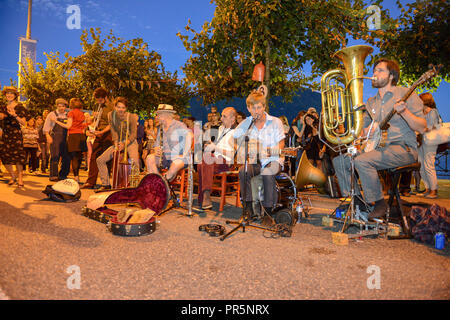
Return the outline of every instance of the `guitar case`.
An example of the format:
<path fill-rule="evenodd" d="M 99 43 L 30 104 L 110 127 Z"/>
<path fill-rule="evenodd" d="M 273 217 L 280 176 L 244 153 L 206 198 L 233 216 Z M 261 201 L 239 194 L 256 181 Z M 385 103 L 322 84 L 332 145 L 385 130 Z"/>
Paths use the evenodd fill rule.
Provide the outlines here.
<path fill-rule="evenodd" d="M 156 230 L 156 223 L 155 216 L 159 215 L 167 206 L 170 199 L 169 187 L 166 180 L 159 174 L 153 173 L 145 176 L 136 188 L 128 188 L 97 193 L 89 197 L 86 206 L 82 208 L 82 214 L 87 217 L 103 223 L 108 224 L 108 228 L 114 235 L 127 236 L 140 236 L 152 233 Z M 140 211 L 148 209 L 154 213 L 148 221 L 137 223 L 129 223 L 128 221 L 132 220 L 132 213 L 123 223 L 119 217 L 120 213 L 131 207 L 137 207 Z"/>

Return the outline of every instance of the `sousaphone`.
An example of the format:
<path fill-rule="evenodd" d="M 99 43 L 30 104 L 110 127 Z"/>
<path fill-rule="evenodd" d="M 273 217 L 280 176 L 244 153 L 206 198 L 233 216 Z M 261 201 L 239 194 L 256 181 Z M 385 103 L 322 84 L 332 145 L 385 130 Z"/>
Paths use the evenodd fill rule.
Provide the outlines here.
<path fill-rule="evenodd" d="M 301 189 L 305 186 L 309 184 L 313 184 L 320 188 L 323 187 L 326 181 L 326 177 L 322 171 L 311 164 L 307 157 L 306 152 L 303 152 L 298 167 L 296 171 L 295 179 L 295 183 L 297 190 Z"/>

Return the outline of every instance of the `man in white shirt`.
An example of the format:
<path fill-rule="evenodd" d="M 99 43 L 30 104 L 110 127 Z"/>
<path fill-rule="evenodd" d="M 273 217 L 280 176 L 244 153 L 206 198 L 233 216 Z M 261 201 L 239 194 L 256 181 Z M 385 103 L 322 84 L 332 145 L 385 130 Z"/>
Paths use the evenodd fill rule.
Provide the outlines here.
<path fill-rule="evenodd" d="M 210 196 L 213 180 L 213 175 L 230 170 L 231 167 L 234 160 L 234 141 L 233 136 L 236 120 L 236 110 L 232 107 L 227 107 L 222 112 L 222 124 L 218 130 L 217 139 L 205 146 L 202 163 L 197 165 L 197 169 L 199 176 L 199 184 L 198 201 L 202 209 L 206 210 L 212 208 Z"/>
<path fill-rule="evenodd" d="M 245 154 L 245 135 L 248 134 L 249 140 L 249 158 L 247 168 L 242 166 L 239 173 L 242 199 L 245 191 L 245 205 L 247 213 L 251 213 L 252 203 L 251 178 L 257 175 L 261 175 L 263 179 L 264 193 L 263 208 L 270 215 L 278 200 L 278 194 L 276 190 L 276 181 L 275 176 L 280 172 L 283 162 L 280 156 L 280 152 L 284 147 L 284 139 L 285 137 L 283 125 L 279 118 L 271 116 L 265 112 L 266 106 L 266 98 L 264 94 L 258 90 L 249 95 L 246 101 L 247 108 L 251 115 L 241 122 L 234 132 L 234 138 L 237 139 L 237 150 L 238 154 Z M 238 157 L 238 163 L 245 164 L 245 159 Z M 246 185 L 243 184 L 246 175 Z"/>

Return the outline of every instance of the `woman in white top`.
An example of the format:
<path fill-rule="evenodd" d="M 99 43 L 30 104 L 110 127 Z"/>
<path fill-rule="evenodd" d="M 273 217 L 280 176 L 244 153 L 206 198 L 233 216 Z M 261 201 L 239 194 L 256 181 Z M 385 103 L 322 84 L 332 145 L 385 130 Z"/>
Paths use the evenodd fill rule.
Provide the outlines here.
<path fill-rule="evenodd" d="M 420 173 L 426 189 L 424 193 L 418 195 L 433 199 L 437 198 L 437 190 L 438 186 L 435 165 L 435 161 L 437 146 L 435 145 L 427 145 L 424 140 L 418 151 L 418 160 L 421 164 Z M 422 99 L 424 106 L 424 114 L 426 119 L 427 125 L 425 132 L 427 132 L 433 129 L 441 122 L 442 122 L 436 107 L 435 101 L 430 93 L 423 93 L 418 96 Z"/>

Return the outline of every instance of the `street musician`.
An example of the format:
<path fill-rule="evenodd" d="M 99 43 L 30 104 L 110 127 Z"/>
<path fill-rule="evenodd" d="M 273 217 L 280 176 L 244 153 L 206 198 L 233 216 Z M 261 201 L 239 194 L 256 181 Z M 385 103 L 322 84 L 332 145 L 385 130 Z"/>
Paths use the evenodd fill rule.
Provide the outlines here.
<path fill-rule="evenodd" d="M 113 146 L 110 147 L 97 158 L 97 164 L 102 185 L 99 190 L 100 191 L 111 189 L 110 179 L 107 164 L 113 157 L 114 151 L 122 152 L 126 148 L 129 158 L 138 168 L 140 159 L 139 157 L 137 139 L 136 141 L 137 133 L 137 122 L 138 116 L 127 111 L 128 107 L 128 102 L 126 98 L 122 97 L 117 97 L 114 103 L 114 110 L 108 113 L 108 121 L 113 142 Z"/>
<path fill-rule="evenodd" d="M 168 169 L 164 177 L 170 182 L 174 179 L 180 170 L 188 166 L 193 137 L 192 131 L 187 128 L 185 124 L 175 119 L 176 112 L 171 105 L 165 104 L 160 104 L 157 109 L 157 118 L 160 125 L 157 133 L 157 137 L 154 143 L 154 152 L 146 157 L 146 163 L 147 173 L 160 173 L 160 169 Z"/>
<path fill-rule="evenodd" d="M 251 115 L 241 122 L 235 130 L 233 137 L 236 139 L 236 148 L 238 155 L 237 161 L 240 165 L 246 163 L 241 155 L 245 153 L 245 137 L 248 133 L 249 140 L 248 149 L 248 160 L 247 171 L 244 165 L 239 170 L 240 183 L 242 199 L 245 191 L 245 198 L 247 213 L 251 214 L 252 203 L 251 178 L 257 175 L 261 175 L 263 180 L 264 194 L 263 206 L 266 212 L 270 214 L 277 203 L 278 194 L 276 191 L 276 176 L 281 170 L 283 160 L 280 156 L 280 152 L 284 147 L 284 139 L 285 137 L 283 125 L 280 119 L 272 116 L 265 112 L 266 106 L 266 95 L 261 89 L 253 92 L 246 98 L 247 109 Z M 246 175 L 246 186 L 244 183 Z"/>

